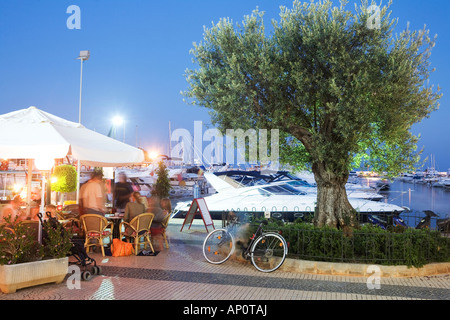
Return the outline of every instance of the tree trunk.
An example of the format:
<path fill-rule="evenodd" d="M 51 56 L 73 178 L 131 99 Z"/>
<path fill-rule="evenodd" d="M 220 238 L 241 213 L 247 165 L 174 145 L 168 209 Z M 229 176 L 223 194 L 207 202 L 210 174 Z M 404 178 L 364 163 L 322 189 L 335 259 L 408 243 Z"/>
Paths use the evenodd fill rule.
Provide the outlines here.
<path fill-rule="evenodd" d="M 345 185 L 348 180 L 348 173 L 341 175 L 337 175 L 326 170 L 325 164 L 321 163 L 322 164 L 316 164 L 312 167 L 317 186 L 317 203 L 314 221 L 315 225 L 320 227 L 325 226 L 340 228 L 341 229 L 347 226 L 354 226 L 354 222 L 356 221 L 355 211 L 348 200 Z"/>

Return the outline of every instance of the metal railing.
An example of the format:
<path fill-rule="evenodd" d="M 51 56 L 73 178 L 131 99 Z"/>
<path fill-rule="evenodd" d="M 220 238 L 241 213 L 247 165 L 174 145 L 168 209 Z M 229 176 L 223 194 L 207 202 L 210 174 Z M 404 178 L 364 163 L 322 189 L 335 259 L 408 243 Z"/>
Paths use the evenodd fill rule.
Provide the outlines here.
<path fill-rule="evenodd" d="M 366 222 L 367 226 L 350 230 L 340 230 L 329 228 L 316 228 L 309 222 L 295 223 L 285 223 L 278 219 L 272 218 L 273 223 L 269 225 L 267 231 L 280 232 L 289 245 L 288 256 L 292 258 L 319 261 L 354 263 L 394 265 L 404 265 L 420 267 L 425 264 L 435 262 L 450 262 L 450 231 L 447 224 L 445 230 L 441 230 L 438 223 L 443 218 L 432 217 L 429 228 L 416 231 L 415 226 L 423 220 L 424 214 L 419 213 L 401 214 L 400 216 L 412 226 L 408 228 L 401 228 L 389 227 L 385 230 Z M 249 235 L 257 225 L 251 222 L 264 217 L 264 215 L 257 217 L 248 212 L 238 212 L 234 212 L 240 219 L 241 223 L 250 223 Z M 231 220 L 228 212 L 223 213 L 223 227 Z M 392 215 L 381 216 L 390 224 Z M 361 222 L 368 217 L 358 215 Z"/>
<path fill-rule="evenodd" d="M 428 230 L 414 230 L 409 232 L 397 233 L 385 231 L 371 232 L 360 230 L 355 230 L 348 232 L 335 230 L 303 229 L 298 229 L 280 226 L 279 230 L 288 243 L 289 247 L 289 256 L 301 259 L 320 261 L 376 264 L 420 266 L 432 262 L 450 262 L 450 238 L 444 237 L 439 233 Z"/>

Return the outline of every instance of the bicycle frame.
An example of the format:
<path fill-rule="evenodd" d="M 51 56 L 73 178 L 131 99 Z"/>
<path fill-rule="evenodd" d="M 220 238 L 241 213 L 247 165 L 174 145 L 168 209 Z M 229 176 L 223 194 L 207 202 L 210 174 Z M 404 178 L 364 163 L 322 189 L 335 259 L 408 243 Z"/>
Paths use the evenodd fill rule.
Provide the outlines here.
<path fill-rule="evenodd" d="M 251 255 L 250 250 L 250 249 L 255 241 L 257 239 L 264 234 L 263 229 L 263 227 L 264 223 L 261 223 L 255 233 L 251 238 L 251 240 L 247 247 L 243 252 L 243 254 L 245 257 L 249 257 Z"/>

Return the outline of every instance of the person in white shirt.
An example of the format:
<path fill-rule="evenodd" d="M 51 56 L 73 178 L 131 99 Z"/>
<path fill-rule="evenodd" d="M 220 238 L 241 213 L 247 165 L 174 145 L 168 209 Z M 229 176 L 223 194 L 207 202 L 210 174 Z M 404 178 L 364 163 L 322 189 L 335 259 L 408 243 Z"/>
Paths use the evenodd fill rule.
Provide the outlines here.
<path fill-rule="evenodd" d="M 87 183 L 83 185 L 80 191 L 80 198 L 83 208 L 84 214 L 98 214 L 103 216 L 107 210 L 105 205 L 106 201 L 106 196 L 105 189 L 103 183 L 103 174 L 100 172 L 95 172 L 91 175 L 91 179 Z"/>

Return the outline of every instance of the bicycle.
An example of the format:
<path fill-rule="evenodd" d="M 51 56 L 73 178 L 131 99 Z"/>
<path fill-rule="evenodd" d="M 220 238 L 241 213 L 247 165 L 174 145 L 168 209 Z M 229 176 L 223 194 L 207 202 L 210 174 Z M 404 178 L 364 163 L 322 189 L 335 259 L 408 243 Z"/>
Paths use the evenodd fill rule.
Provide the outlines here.
<path fill-rule="evenodd" d="M 245 248 L 242 254 L 245 259 L 250 259 L 254 267 L 259 271 L 267 273 L 275 271 L 284 263 L 288 250 L 286 240 L 280 234 L 273 232 L 263 232 L 263 225 L 267 225 L 268 221 L 263 221 L 259 226 L 255 234 L 249 239 L 251 240 L 247 248 Z M 216 265 L 221 264 L 228 260 L 234 252 L 236 245 L 233 235 L 236 231 L 237 223 L 235 219 L 227 229 L 217 229 L 208 234 L 203 244 L 203 255 L 208 262 Z"/>

